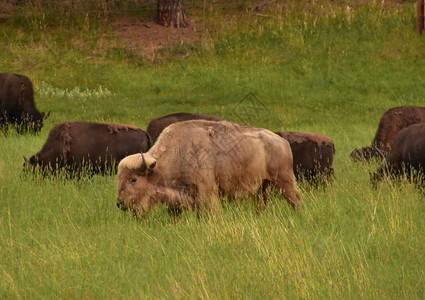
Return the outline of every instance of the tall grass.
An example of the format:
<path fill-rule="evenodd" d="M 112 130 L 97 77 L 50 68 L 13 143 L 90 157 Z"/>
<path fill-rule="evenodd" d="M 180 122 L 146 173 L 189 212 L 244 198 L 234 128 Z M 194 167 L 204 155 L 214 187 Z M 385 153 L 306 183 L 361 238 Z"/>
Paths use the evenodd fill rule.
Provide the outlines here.
<path fill-rule="evenodd" d="M 230 16 L 217 9 L 207 12 L 206 32 L 195 53 L 187 58 L 168 56 L 160 61 L 150 61 L 141 56 L 129 56 L 108 23 L 90 15 L 87 20 L 96 27 L 68 26 L 71 21 L 38 29 L 15 11 L 14 19 L 0 23 L 0 71 L 26 74 L 34 81 L 38 109 L 52 112 L 40 135 L 0 134 L 0 298 L 210 298 L 214 299 L 267 298 L 422 298 L 425 291 L 424 223 L 425 200 L 412 183 L 384 181 L 373 191 L 369 182 L 369 173 L 377 169 L 378 163 L 354 164 L 348 157 L 351 149 L 371 143 L 380 116 L 385 110 L 398 105 L 424 105 L 425 86 L 422 77 L 424 66 L 424 40 L 415 33 L 415 8 L 412 1 L 400 7 L 383 8 L 377 1 L 366 6 L 354 5 L 349 9 L 344 1 L 332 5 L 328 2 L 278 1 L 258 16 L 255 12 L 235 10 Z M 298 215 L 278 194 L 273 194 L 268 209 L 259 215 L 255 215 L 255 204 L 251 200 L 223 204 L 222 211 L 210 219 L 198 220 L 193 212 L 186 212 L 177 223 L 168 216 L 164 207 L 157 207 L 142 220 L 136 220 L 116 208 L 116 176 L 98 176 L 76 180 L 60 178 L 34 178 L 22 172 L 23 156 L 29 156 L 41 149 L 50 129 L 57 123 L 69 120 L 113 121 L 134 124 L 145 128 L 150 119 L 174 111 L 189 111 L 220 115 L 232 121 L 240 121 L 233 108 L 251 91 L 269 110 L 268 116 L 251 120 L 253 125 L 276 130 L 298 130 L 322 132 L 332 137 L 336 146 L 335 181 L 327 190 L 312 189 L 307 185 L 301 185 L 303 197 L 302 212 Z"/>

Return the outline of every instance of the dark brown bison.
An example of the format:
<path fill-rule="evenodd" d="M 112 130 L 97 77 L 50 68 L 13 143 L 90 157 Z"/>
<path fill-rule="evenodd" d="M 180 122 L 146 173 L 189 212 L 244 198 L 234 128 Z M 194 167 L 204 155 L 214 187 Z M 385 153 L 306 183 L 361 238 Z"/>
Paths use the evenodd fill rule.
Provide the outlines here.
<path fill-rule="evenodd" d="M 385 157 L 390 150 L 394 141 L 395 137 L 400 130 L 411 125 L 419 123 L 425 123 L 425 107 L 413 106 L 399 106 L 391 109 L 385 112 L 380 119 L 377 132 L 371 146 L 356 149 L 351 152 L 351 157 L 356 160 L 361 159 L 367 160 L 376 157 Z"/>
<path fill-rule="evenodd" d="M 47 172 L 53 172 L 57 170 L 63 170 L 72 175 L 80 175 L 83 171 L 89 174 L 98 173 L 110 173 L 116 170 L 116 167 L 121 159 L 131 154 L 147 151 L 151 146 L 151 141 L 149 135 L 140 128 L 130 125 L 116 123 L 108 124 L 78 121 L 61 123 L 55 126 L 50 132 L 46 142 L 40 151 L 36 154 L 30 157 L 28 162 L 34 170 L 40 169 Z"/>
<path fill-rule="evenodd" d="M 333 159 L 335 152 L 335 147 L 331 138 L 325 135 L 319 133 L 299 132 L 290 131 L 288 132 L 277 132 L 275 133 L 289 141 L 293 155 L 293 168 L 297 180 L 307 180 L 317 187 L 319 183 L 327 183 L 332 179 L 333 171 Z"/>
<path fill-rule="evenodd" d="M 34 99 L 34 94 L 33 85 L 31 81 L 28 77 L 18 74 L 0 73 L 0 126 L 3 130 L 7 130 L 7 126 L 9 123 L 14 125 L 20 133 L 30 131 L 38 132 L 42 128 L 44 119 L 47 118 L 48 114 L 40 113 L 36 107 Z"/>
<path fill-rule="evenodd" d="M 156 204 L 166 204 L 170 213 L 179 214 L 182 208 L 189 209 L 196 209 L 199 214 L 215 211 L 220 205 L 220 195 L 228 199 L 244 198 L 255 195 L 259 201 L 261 191 L 265 205 L 267 205 L 266 185 L 271 182 L 275 183 L 288 201 L 296 209 L 300 208 L 301 200 L 292 167 L 292 153 L 288 142 L 268 130 L 237 125 L 226 121 L 219 122 L 200 120 L 193 120 L 172 124 L 166 128 L 153 146 L 147 153 L 130 155 L 122 160 L 118 167 L 118 193 L 117 206 L 124 210 L 131 209 L 136 216 L 143 216 Z"/>
<path fill-rule="evenodd" d="M 147 130 L 148 133 L 151 137 L 153 144 L 164 129 L 171 124 L 184 121 L 191 120 L 200 120 L 219 121 L 223 121 L 224 119 L 220 117 L 211 115 L 207 115 L 194 113 L 178 112 L 180 113 L 174 113 L 170 114 L 151 120 L 148 125 Z"/>
<path fill-rule="evenodd" d="M 381 180 L 384 175 L 397 178 L 404 174 L 410 179 L 417 181 L 418 179 L 423 182 L 425 163 L 425 124 L 414 124 L 399 131 L 395 138 L 387 158 L 385 165 L 381 167 L 371 176 L 372 182 L 374 186 Z"/>

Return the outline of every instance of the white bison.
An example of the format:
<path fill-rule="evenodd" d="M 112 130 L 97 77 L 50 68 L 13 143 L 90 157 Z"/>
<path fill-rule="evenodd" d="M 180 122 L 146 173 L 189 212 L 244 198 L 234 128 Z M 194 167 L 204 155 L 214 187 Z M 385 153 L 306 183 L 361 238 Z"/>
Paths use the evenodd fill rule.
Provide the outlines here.
<path fill-rule="evenodd" d="M 154 145 L 148 152 L 130 155 L 124 158 L 118 166 L 118 193 L 117 206 L 124 210 L 130 209 L 139 217 L 144 215 L 156 204 L 166 204 L 170 213 L 179 214 L 182 208 L 196 210 L 198 214 L 209 213 L 216 210 L 220 205 L 220 196 L 227 199 L 244 198 L 251 196 L 258 196 L 262 190 L 264 205 L 267 205 L 266 188 L 270 181 L 277 185 L 284 196 L 296 210 L 300 207 L 301 198 L 297 187 L 293 170 L 293 158 L 289 143 L 274 133 L 264 129 L 242 126 L 225 121 L 217 122 L 202 120 L 190 120 L 170 125 L 163 131 Z"/>

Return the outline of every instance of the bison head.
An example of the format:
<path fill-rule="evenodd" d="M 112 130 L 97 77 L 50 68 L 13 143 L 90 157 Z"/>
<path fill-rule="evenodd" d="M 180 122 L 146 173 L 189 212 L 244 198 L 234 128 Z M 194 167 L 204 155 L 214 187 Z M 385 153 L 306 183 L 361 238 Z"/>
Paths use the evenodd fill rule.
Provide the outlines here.
<path fill-rule="evenodd" d="M 157 202 L 153 196 L 155 193 L 155 187 L 149 183 L 149 176 L 153 174 L 154 168 L 156 164 L 156 160 L 148 154 L 138 153 L 140 154 L 134 154 L 126 157 L 119 163 L 118 170 L 118 193 L 117 206 L 123 210 L 132 210 L 134 214 L 140 217 L 146 214 L 153 205 L 157 203 Z"/>
<path fill-rule="evenodd" d="M 26 132 L 30 131 L 36 133 L 38 133 L 42 128 L 44 124 L 44 121 L 49 117 L 50 113 L 51 112 L 45 113 L 41 113 L 37 112 L 32 114 L 24 113 L 24 111 L 21 115 L 21 119 L 22 121 L 19 127 L 19 131 L 22 132 Z"/>
<path fill-rule="evenodd" d="M 386 153 L 385 152 L 374 145 L 370 146 L 369 146 L 361 148 L 355 149 L 351 152 L 350 157 L 355 161 L 367 160 L 374 159 L 385 159 L 386 155 Z"/>
<path fill-rule="evenodd" d="M 29 158 L 29 159 L 24 156 L 23 171 L 30 171 L 34 172 L 39 171 L 42 169 L 42 166 L 38 156 L 36 155 L 34 155 Z"/>
<path fill-rule="evenodd" d="M 24 171 L 31 171 L 34 173 L 39 173 L 45 175 L 51 174 L 58 170 L 59 170 L 65 167 L 65 163 L 63 157 L 59 157 L 46 155 L 42 153 L 38 153 L 33 155 L 28 159 L 24 156 L 24 162 L 23 167 Z"/>
<path fill-rule="evenodd" d="M 45 113 L 43 112 L 37 119 L 36 117 L 33 123 L 34 131 L 35 132 L 40 132 L 44 124 L 44 121 L 50 116 L 50 112 Z"/>

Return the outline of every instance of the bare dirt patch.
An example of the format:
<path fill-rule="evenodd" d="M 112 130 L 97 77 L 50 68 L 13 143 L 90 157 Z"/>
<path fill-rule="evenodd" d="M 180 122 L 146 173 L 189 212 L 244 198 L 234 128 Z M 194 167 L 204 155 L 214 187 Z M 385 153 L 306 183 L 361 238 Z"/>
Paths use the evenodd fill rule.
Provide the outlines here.
<path fill-rule="evenodd" d="M 180 44 L 181 45 L 185 44 L 194 45 L 199 41 L 202 30 L 202 23 L 195 18 L 188 17 L 188 26 L 184 28 L 165 27 L 156 23 L 155 19 L 132 18 L 128 17 L 120 17 L 112 20 L 111 25 L 113 29 L 117 34 L 119 39 L 123 42 L 123 46 L 135 54 L 146 58 L 150 60 L 155 60 L 161 57 L 161 50 L 168 49 Z M 382 0 L 374 2 L 374 5 L 381 5 L 385 7 L 399 6 L 404 4 L 406 0 Z M 333 4 L 333 0 L 320 0 L 309 3 L 305 8 L 307 10 L 313 6 L 321 5 L 323 3 Z M 370 0 L 353 1 L 352 5 L 346 7 L 353 8 L 365 5 L 370 5 Z M 261 10 L 271 6 L 276 1 L 265 1 L 261 6 Z M 186 52 L 182 51 L 181 55 L 185 56 L 190 55 Z M 251 11 L 254 7 L 257 11 L 258 6 L 252 6 Z"/>
<path fill-rule="evenodd" d="M 147 19 L 137 19 L 121 18 L 112 21 L 111 26 L 117 33 L 119 37 L 124 43 L 126 48 L 128 48 L 142 56 L 153 60 L 158 50 L 172 47 L 179 44 L 196 44 L 199 40 L 202 29 L 202 24 L 194 18 L 189 18 L 188 23 L 189 25 L 185 28 L 164 27 L 164 26 L 157 24 L 155 20 Z"/>

